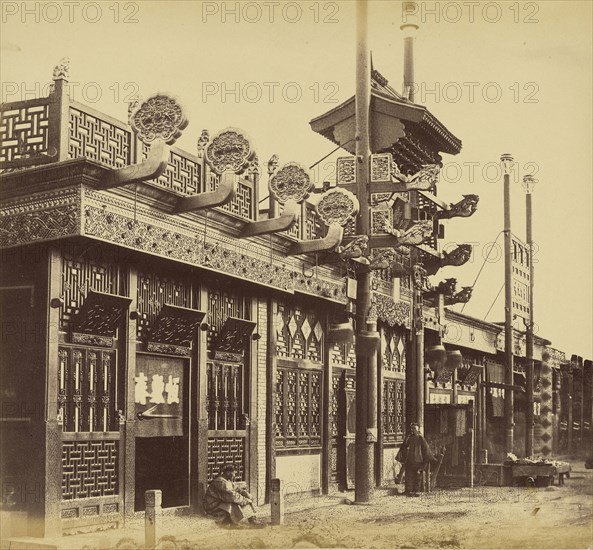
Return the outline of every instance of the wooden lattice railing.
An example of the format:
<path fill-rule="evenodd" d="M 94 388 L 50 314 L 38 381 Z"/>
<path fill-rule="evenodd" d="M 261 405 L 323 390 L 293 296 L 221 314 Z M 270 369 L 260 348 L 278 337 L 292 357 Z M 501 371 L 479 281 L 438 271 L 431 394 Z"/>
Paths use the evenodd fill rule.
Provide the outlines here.
<path fill-rule="evenodd" d="M 52 91 L 48 97 L 10 103 L 0 104 L 0 172 L 9 172 L 35 166 L 78 158 L 86 158 L 109 168 L 118 168 L 142 162 L 147 157 L 148 147 L 138 140 L 129 125 L 78 102 L 69 99 L 65 80 L 56 80 Z M 171 146 L 168 168 L 161 176 L 146 183 L 160 187 L 178 195 L 189 196 L 216 189 L 219 176 L 211 173 L 201 158 Z M 233 201 L 219 209 L 246 220 L 256 220 L 258 199 L 256 174 L 237 176 L 237 192 Z"/>

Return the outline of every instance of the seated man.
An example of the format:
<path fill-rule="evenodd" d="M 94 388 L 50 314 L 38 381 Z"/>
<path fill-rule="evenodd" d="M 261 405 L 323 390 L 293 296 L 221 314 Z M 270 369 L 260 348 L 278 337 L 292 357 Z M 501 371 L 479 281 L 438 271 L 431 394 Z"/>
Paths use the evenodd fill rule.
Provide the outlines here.
<path fill-rule="evenodd" d="M 215 478 L 209 485 L 206 493 L 204 505 L 206 513 L 214 517 L 220 525 L 225 525 L 229 526 L 239 524 L 244 518 L 254 525 L 258 524 L 255 517 L 256 513 L 253 504 L 253 497 L 246 491 L 237 487 L 233 481 L 237 470 L 235 464 L 225 464 L 222 469 L 220 475 Z"/>

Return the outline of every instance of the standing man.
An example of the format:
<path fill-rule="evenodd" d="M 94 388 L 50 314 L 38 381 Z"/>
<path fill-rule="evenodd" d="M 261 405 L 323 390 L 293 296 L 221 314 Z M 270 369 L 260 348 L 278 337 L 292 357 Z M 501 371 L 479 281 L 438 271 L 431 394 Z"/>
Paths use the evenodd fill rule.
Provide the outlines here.
<path fill-rule="evenodd" d="M 212 480 L 208 487 L 205 498 L 204 507 L 207 514 L 216 518 L 220 525 L 229 526 L 238 525 L 243 519 L 247 519 L 250 524 L 257 525 L 256 514 L 253 504 L 253 498 L 248 492 L 241 488 L 237 488 L 234 482 L 234 478 L 236 474 L 236 465 L 228 463 L 224 465 L 219 476 Z"/>
<path fill-rule="evenodd" d="M 410 423 L 410 432 L 407 436 L 398 454 L 398 460 L 402 463 L 405 470 L 405 492 L 406 496 L 411 496 L 418 497 L 421 490 L 422 474 L 429 462 L 434 461 L 435 459 L 425 439 L 420 433 L 420 427 L 418 423 Z"/>

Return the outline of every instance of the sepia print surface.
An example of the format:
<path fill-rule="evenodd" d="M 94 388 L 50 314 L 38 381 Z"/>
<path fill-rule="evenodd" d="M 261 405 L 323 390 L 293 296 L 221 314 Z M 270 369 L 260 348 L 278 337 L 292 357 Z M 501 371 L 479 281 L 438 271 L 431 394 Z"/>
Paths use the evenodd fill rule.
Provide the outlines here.
<path fill-rule="evenodd" d="M 3 548 L 589 548 L 593 542 L 592 157 L 592 3 L 585 1 L 197 1 L 1 1 L 0 209 L 0 409 L 0 544 Z"/>

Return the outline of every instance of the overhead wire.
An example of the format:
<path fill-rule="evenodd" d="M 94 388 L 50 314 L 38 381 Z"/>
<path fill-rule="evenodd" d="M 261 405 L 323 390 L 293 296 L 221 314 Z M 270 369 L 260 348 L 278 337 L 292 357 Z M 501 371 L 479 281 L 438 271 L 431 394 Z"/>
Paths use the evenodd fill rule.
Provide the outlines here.
<path fill-rule="evenodd" d="M 477 282 L 490 255 L 500 236 L 500 235 L 504 233 L 504 230 L 501 230 L 497 235 L 488 252 L 488 253 L 481 266 L 472 285 L 471 284 L 471 289 L 473 290 Z M 467 303 L 466 301 L 461 308 L 461 309 L 462 314 Z"/>

